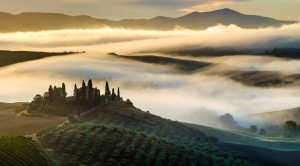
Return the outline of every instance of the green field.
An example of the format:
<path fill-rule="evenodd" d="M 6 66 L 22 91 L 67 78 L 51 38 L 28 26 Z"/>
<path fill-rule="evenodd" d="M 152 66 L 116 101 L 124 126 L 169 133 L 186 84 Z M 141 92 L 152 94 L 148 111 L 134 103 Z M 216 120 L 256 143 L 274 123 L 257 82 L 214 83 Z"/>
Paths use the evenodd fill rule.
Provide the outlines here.
<path fill-rule="evenodd" d="M 44 150 L 35 142 L 24 137 L 18 137 L 7 136 L 3 137 L 0 137 L 0 165 L 7 166 L 15 166 L 19 165 L 28 166 L 48 166 L 55 165 L 52 160 Z"/>
<path fill-rule="evenodd" d="M 46 149 L 53 149 L 55 160 L 60 161 L 60 165 L 72 165 L 76 163 L 76 165 L 137 165 L 227 165 L 256 165 L 256 163 L 241 156 L 236 153 L 218 148 L 214 138 L 208 137 L 199 130 L 189 127 L 179 122 L 168 120 L 141 110 L 136 108 L 130 104 L 122 102 L 113 102 L 85 115 L 81 116 L 76 123 L 67 124 L 60 126 L 47 128 L 37 133 L 38 139 Z"/>
<path fill-rule="evenodd" d="M 44 52 L 40 52 L 22 51 L 12 51 L 0 50 L 0 67 L 2 67 L 14 64 L 28 61 L 35 60 L 47 57 L 56 56 L 58 56 L 71 54 L 73 53 L 68 52 L 54 53 Z"/>
<path fill-rule="evenodd" d="M 282 137 L 264 136 L 242 132 L 227 130 L 218 129 L 210 127 L 203 126 L 191 124 L 186 124 L 192 127 L 194 127 L 205 133 L 206 135 L 213 136 L 217 138 L 221 141 L 227 143 L 240 144 L 253 146 L 271 149 L 275 150 L 288 151 L 300 151 L 300 139 L 291 139 Z"/>
<path fill-rule="evenodd" d="M 217 149 L 210 144 L 206 144 L 203 142 L 201 146 L 194 144 L 194 146 L 190 146 L 187 144 L 183 144 L 166 137 L 158 137 L 154 135 L 150 135 L 146 133 L 120 127 L 114 127 L 99 125 L 92 123 L 84 123 L 80 124 L 71 124 L 58 127 L 54 127 L 46 129 L 38 133 L 39 139 L 45 147 L 54 149 L 56 157 L 60 161 L 59 165 L 109 165 L 113 166 L 118 165 L 143 165 L 147 166 L 156 165 L 212 165 L 256 165 L 250 161 L 241 158 L 236 154 L 232 152 Z"/>

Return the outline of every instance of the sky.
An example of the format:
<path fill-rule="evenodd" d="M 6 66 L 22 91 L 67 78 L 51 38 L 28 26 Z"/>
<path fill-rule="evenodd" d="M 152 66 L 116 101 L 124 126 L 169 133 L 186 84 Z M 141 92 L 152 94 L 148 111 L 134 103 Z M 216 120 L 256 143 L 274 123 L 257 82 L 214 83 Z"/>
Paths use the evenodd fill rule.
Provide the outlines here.
<path fill-rule="evenodd" d="M 40 0 L 26 0 L 26 2 L 22 0 L 0 0 L 0 11 L 16 14 L 24 12 L 41 12 L 62 13 L 72 15 L 87 15 L 98 18 L 104 18 L 118 20 L 128 18 L 150 18 L 161 15 L 163 16 L 176 17 L 195 11 L 203 12 L 208 11 L 225 8 L 230 8 L 246 14 L 252 14 L 272 17 L 278 19 L 293 20 L 300 21 L 300 0 L 43 0 L 42 4 Z"/>

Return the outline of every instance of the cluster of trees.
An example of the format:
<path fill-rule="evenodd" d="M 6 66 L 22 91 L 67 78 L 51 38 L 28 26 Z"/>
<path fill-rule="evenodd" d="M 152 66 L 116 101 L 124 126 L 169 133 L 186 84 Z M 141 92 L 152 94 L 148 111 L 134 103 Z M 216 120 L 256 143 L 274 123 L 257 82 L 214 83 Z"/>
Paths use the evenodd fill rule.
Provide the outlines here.
<path fill-rule="evenodd" d="M 93 83 L 91 79 L 88 82 L 87 86 L 85 82 L 83 79 L 82 85 L 79 89 L 75 83 L 74 90 L 74 95 L 73 97 L 77 106 L 81 109 L 80 111 L 86 110 L 95 107 L 105 104 L 107 104 L 113 101 L 119 101 L 123 99 L 120 96 L 120 90 L 118 87 L 117 93 L 116 95 L 115 90 L 116 89 L 112 88 L 112 92 L 109 87 L 108 81 L 106 81 L 105 90 L 104 95 L 101 95 L 101 91 L 97 87 L 93 87 Z"/>
<path fill-rule="evenodd" d="M 249 128 L 249 132 L 253 134 L 266 135 L 266 130 L 262 128 L 258 131 L 258 130 L 257 126 L 253 125 L 252 124 Z"/>
<path fill-rule="evenodd" d="M 232 115 L 228 113 L 225 114 L 220 116 L 219 119 L 222 124 L 223 126 L 224 124 L 224 127 L 231 129 L 238 129 L 239 127 L 237 123 L 237 121 L 235 121 Z"/>
<path fill-rule="evenodd" d="M 32 102 L 28 104 L 28 108 L 27 109 L 28 113 L 35 114 L 41 114 L 45 113 L 53 115 L 68 115 L 71 111 L 68 105 L 66 87 L 64 83 L 63 82 L 62 87 L 56 87 L 55 85 L 53 88 L 51 84 L 49 87 L 48 92 L 45 92 L 43 96 L 39 94 L 38 94 L 34 97 Z"/>
<path fill-rule="evenodd" d="M 244 131 L 246 129 L 238 125 L 237 121 L 234 118 L 231 114 L 227 113 L 225 114 L 220 116 L 219 119 L 219 120 L 225 128 L 234 129 L 236 130 L 240 130 Z M 266 130 L 262 128 L 258 130 L 257 126 L 253 125 L 251 125 L 248 130 L 248 132 L 252 133 L 253 134 L 257 134 L 264 135 L 266 134 Z"/>
<path fill-rule="evenodd" d="M 284 125 L 283 126 L 283 133 L 284 137 L 290 138 L 299 137 L 300 137 L 300 124 L 296 125 L 298 124 L 294 121 L 286 121 Z"/>
<path fill-rule="evenodd" d="M 93 87 L 93 83 L 90 78 L 87 85 L 83 79 L 82 85 L 79 89 L 75 83 L 74 90 L 74 96 L 67 96 L 66 87 L 65 83 L 62 83 L 62 87 L 58 87 L 50 85 L 47 92 L 45 92 L 43 96 L 39 94 L 34 97 L 32 102 L 28 104 L 28 109 L 27 109 L 29 113 L 44 113 L 58 115 L 68 115 L 72 112 L 79 114 L 92 108 L 115 101 L 119 101 L 122 100 L 120 93 L 120 89 L 118 88 L 116 93 L 114 88 L 110 90 L 108 82 L 106 80 L 105 93 L 101 95 L 100 91 L 97 87 Z"/>

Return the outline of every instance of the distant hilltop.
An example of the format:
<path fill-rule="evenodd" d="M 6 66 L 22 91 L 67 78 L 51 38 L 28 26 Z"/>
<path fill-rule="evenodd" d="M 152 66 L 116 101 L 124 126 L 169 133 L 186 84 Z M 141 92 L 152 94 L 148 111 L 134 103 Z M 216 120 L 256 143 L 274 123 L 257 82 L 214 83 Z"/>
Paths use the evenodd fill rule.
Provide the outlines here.
<path fill-rule="evenodd" d="M 79 16 L 72 16 L 55 13 L 38 13 L 30 12 L 14 15 L 7 13 L 0 13 L 0 18 L 1 22 L 0 27 L 0 32 L 5 33 L 22 31 L 20 32 L 33 31 L 50 30 L 73 29 L 92 29 L 108 27 L 113 28 L 122 28 L 136 30 L 136 29 L 153 30 L 173 30 L 179 27 L 187 29 L 196 30 L 206 29 L 219 24 L 227 25 L 234 24 L 240 27 L 252 29 L 268 27 L 279 27 L 283 25 L 298 23 L 297 21 L 290 21 L 278 20 L 271 18 L 253 15 L 246 15 L 230 9 L 222 9 L 209 12 L 194 12 L 181 17 L 175 18 L 165 17 L 161 16 L 150 19 L 127 19 L 119 21 L 115 21 L 104 19 L 98 19 L 83 15 Z"/>

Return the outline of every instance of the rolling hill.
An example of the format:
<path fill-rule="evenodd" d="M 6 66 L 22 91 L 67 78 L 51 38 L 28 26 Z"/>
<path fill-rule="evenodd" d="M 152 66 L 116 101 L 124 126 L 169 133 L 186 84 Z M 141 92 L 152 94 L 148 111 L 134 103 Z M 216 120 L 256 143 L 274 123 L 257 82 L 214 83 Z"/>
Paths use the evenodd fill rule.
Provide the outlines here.
<path fill-rule="evenodd" d="M 47 57 L 55 56 L 59 56 L 72 54 L 72 52 L 58 52 L 54 53 L 46 52 L 42 52 L 24 51 L 16 51 L 0 50 L 0 67 L 2 67 L 14 64 L 28 61 L 35 60 Z"/>
<path fill-rule="evenodd" d="M 197 129 L 187 126 L 179 122 L 168 120 L 136 108 L 130 104 L 123 102 L 115 102 L 99 108 L 99 109 L 84 115 L 80 117 L 76 123 L 71 123 L 60 126 L 47 128 L 37 133 L 38 139 L 42 144 L 44 148 L 53 149 L 53 158 L 60 161 L 59 165 L 77 165 L 81 164 L 88 165 L 184 165 L 260 165 L 255 161 L 249 160 L 235 153 L 217 147 L 216 142 L 216 138 L 207 136 Z"/>
<path fill-rule="evenodd" d="M 19 136 L 18 137 L 14 136 L 7 136 L 3 137 L 0 137 L 0 165 L 6 166 L 11 165 L 18 165 L 29 166 L 38 165 L 51 166 L 55 166 L 55 164 L 45 151 L 41 148 L 39 144 L 27 138 Z"/>
<path fill-rule="evenodd" d="M 127 19 L 118 21 L 114 21 L 105 19 L 98 19 L 87 16 L 72 16 L 55 13 L 33 13 L 33 12 L 14 15 L 7 13 L 0 13 L 0 21 L 1 19 L 0 31 L 5 33 L 9 32 L 26 31 L 57 30 L 64 29 L 91 29 L 108 27 L 115 28 L 135 29 L 154 30 L 173 30 L 179 27 L 182 28 L 197 30 L 203 29 L 220 24 L 228 25 L 233 24 L 243 28 L 251 28 L 274 27 L 279 27 L 285 24 L 289 24 L 298 23 L 295 21 L 285 21 L 264 17 L 252 15 L 246 15 L 230 9 L 223 9 L 214 11 L 201 13 L 197 12 L 194 12 L 184 16 L 176 18 L 165 17 L 161 16 L 150 19 Z"/>
<path fill-rule="evenodd" d="M 279 137 L 263 136 L 255 134 L 251 134 L 246 132 L 241 132 L 229 130 L 223 130 L 215 128 L 209 127 L 193 124 L 185 124 L 198 129 L 204 133 L 208 136 L 212 136 L 219 139 L 218 145 L 219 147 L 234 151 L 245 156 L 254 160 L 258 160 L 262 163 L 266 165 L 279 166 L 285 165 L 286 166 L 295 166 L 299 165 L 300 161 L 299 157 L 300 153 L 299 139 L 290 139 Z"/>
<path fill-rule="evenodd" d="M 274 71 L 243 71 L 238 69 L 233 66 L 224 66 L 230 69 L 218 70 L 220 64 L 204 62 L 199 60 L 189 60 L 182 58 L 176 57 L 169 57 L 150 55 L 140 55 L 130 56 L 120 55 L 114 54 L 113 56 L 141 62 L 168 66 L 172 67 L 179 72 L 189 73 L 202 72 L 208 75 L 213 75 L 224 76 L 229 78 L 235 81 L 240 82 L 244 84 L 249 86 L 260 87 L 279 87 L 299 84 L 300 78 L 300 74 L 284 74 L 280 72 Z"/>
<path fill-rule="evenodd" d="M 282 126 L 286 121 L 290 120 L 294 121 L 298 123 L 300 123 L 300 108 L 295 108 L 291 109 L 277 111 L 269 112 L 257 114 L 252 115 L 248 116 L 249 118 L 263 122 L 271 124 L 276 125 Z"/>

